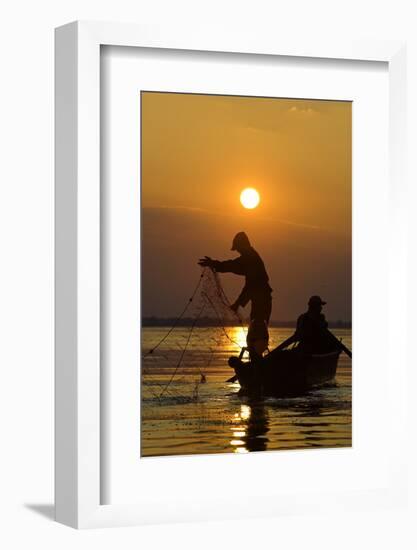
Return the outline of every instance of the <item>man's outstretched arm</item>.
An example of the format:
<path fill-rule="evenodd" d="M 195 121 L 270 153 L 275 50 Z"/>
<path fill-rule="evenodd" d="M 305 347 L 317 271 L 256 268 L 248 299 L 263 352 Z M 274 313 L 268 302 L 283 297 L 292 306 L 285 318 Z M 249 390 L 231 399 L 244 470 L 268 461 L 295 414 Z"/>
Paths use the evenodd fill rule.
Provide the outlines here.
<path fill-rule="evenodd" d="M 239 275 L 245 275 L 244 265 L 241 257 L 231 260 L 222 261 L 214 260 L 209 257 L 205 256 L 205 258 L 200 259 L 198 264 L 203 267 L 209 267 L 220 273 L 233 273 Z"/>

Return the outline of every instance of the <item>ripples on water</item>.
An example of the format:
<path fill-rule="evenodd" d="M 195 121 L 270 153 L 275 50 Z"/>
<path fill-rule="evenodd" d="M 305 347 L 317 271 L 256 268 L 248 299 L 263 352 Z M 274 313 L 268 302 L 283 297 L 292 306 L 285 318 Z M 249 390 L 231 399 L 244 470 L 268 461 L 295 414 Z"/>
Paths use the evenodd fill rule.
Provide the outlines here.
<path fill-rule="evenodd" d="M 208 352 L 207 343 L 216 329 L 197 329 L 176 375 L 171 378 L 181 353 L 181 344 L 187 337 L 189 328 L 177 328 L 174 336 L 144 360 L 142 365 L 141 414 L 142 418 L 141 449 L 142 456 L 152 456 L 235 452 L 240 453 L 256 451 L 328 447 L 351 447 L 351 361 L 344 353 L 340 357 L 336 378 L 334 382 L 297 398 L 268 398 L 256 400 L 237 396 L 240 385 L 225 382 L 235 372 L 226 365 L 229 355 L 236 354 L 237 346 L 224 336 Z M 159 328 L 144 328 L 142 334 L 142 346 L 144 351 L 152 348 L 165 334 L 167 329 Z M 271 349 L 292 333 L 292 329 L 270 328 Z M 351 348 L 351 330 L 334 329 L 332 333 L 343 339 L 344 344 Z M 243 345 L 244 339 L 241 329 L 227 329 L 234 341 Z M 206 383 L 199 384 L 199 367 L 206 376 Z"/>

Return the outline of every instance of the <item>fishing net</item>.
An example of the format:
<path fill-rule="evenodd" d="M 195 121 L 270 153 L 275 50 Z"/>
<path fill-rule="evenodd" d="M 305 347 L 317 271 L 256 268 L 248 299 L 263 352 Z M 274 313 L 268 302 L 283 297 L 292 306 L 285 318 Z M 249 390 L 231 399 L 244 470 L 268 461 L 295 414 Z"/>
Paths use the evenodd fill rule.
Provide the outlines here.
<path fill-rule="evenodd" d="M 142 406 L 148 403 L 177 401 L 197 399 L 200 385 L 205 383 L 215 367 L 214 357 L 226 365 L 228 356 L 239 353 L 242 347 L 246 345 L 246 324 L 238 312 L 234 312 L 230 307 L 230 303 L 223 289 L 219 275 L 210 268 L 206 267 L 202 271 L 197 284 L 179 316 L 170 327 L 154 327 L 147 331 L 146 346 L 142 340 Z M 219 356 L 220 349 L 223 355 Z"/>

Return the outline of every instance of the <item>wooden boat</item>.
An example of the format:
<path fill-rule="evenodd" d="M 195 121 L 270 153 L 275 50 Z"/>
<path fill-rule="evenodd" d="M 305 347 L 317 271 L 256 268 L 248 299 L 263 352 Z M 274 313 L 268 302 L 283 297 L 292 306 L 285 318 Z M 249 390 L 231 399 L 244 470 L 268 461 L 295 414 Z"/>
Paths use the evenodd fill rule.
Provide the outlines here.
<path fill-rule="evenodd" d="M 275 396 L 280 397 L 302 395 L 313 388 L 333 380 L 336 373 L 340 350 L 319 354 L 305 354 L 296 349 L 294 350 L 274 350 L 263 358 L 261 362 L 256 366 L 249 362 L 244 362 L 235 357 L 229 359 L 229 365 L 234 369 L 241 388 L 240 393 L 247 394 L 261 394 L 267 396 Z"/>

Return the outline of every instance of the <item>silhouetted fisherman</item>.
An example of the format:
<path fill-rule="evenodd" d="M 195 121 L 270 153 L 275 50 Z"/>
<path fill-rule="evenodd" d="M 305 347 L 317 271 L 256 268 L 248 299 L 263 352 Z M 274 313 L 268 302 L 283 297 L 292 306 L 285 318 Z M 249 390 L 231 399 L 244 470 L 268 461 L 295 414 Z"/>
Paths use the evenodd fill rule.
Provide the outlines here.
<path fill-rule="evenodd" d="M 332 338 L 337 340 L 328 330 L 328 324 L 322 311 L 322 307 L 326 304 L 319 296 L 315 295 L 310 297 L 308 304 L 308 310 L 298 317 L 296 329 L 293 335 L 280 344 L 276 349 L 281 351 L 294 343 L 298 342 L 298 349 L 306 353 L 324 353 L 331 350 Z M 333 349 L 335 344 L 333 343 Z"/>
<path fill-rule="evenodd" d="M 220 273 L 232 273 L 245 276 L 245 284 L 237 300 L 230 307 L 235 312 L 240 306 L 245 307 L 251 300 L 250 324 L 247 336 L 247 345 L 252 360 L 259 359 L 268 347 L 269 338 L 268 327 L 272 306 L 271 288 L 269 284 L 269 278 L 262 260 L 260 256 L 251 245 L 247 236 L 244 232 L 240 232 L 234 237 L 231 250 L 239 252 L 240 256 L 232 260 L 218 261 L 206 256 L 198 262 L 200 266 L 209 267 Z"/>

